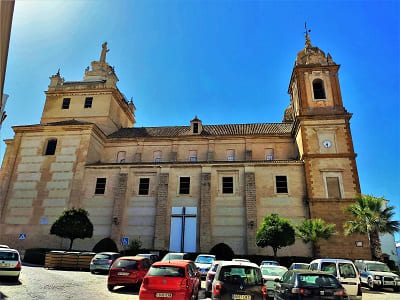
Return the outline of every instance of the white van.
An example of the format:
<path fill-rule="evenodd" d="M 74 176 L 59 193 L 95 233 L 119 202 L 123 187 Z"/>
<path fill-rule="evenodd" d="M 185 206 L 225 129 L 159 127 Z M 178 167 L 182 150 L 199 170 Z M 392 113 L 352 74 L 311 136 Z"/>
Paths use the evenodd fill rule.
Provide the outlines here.
<path fill-rule="evenodd" d="M 346 292 L 349 296 L 349 299 L 362 299 L 361 283 L 359 275 L 355 266 L 352 261 L 343 259 L 332 259 L 324 258 L 313 260 L 310 264 L 310 269 L 313 270 L 323 271 L 333 275 L 337 278 L 346 290 Z"/>

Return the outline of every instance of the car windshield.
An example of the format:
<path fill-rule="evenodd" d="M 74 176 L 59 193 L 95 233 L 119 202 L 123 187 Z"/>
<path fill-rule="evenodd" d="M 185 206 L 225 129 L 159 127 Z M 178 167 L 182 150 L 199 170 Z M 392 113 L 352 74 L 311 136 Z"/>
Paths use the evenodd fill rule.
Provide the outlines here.
<path fill-rule="evenodd" d="M 185 277 L 185 272 L 184 268 L 179 267 L 167 266 L 158 266 L 154 267 L 154 266 L 150 268 L 147 274 L 149 276 L 156 276 L 175 277 Z"/>
<path fill-rule="evenodd" d="M 322 271 L 326 272 L 335 276 L 337 275 L 336 265 L 335 262 L 323 262 L 321 265 L 321 271 Z"/>
<path fill-rule="evenodd" d="M 262 267 L 261 269 L 262 275 L 273 276 L 280 276 L 284 274 L 287 270 L 283 268 L 276 268 L 266 267 Z"/>
<path fill-rule="evenodd" d="M 212 264 L 212 263 L 214 260 L 214 258 L 209 256 L 199 256 L 197 257 L 195 262 L 197 263 L 208 264 Z"/>
<path fill-rule="evenodd" d="M 337 279 L 332 276 L 321 274 L 299 274 L 298 279 L 298 286 L 301 287 L 307 287 L 311 288 L 315 287 L 336 288 L 341 288 L 340 284 L 337 280 Z"/>
<path fill-rule="evenodd" d="M 355 278 L 357 277 L 356 272 L 352 264 L 348 263 L 339 263 L 339 272 L 341 277 L 348 278 Z"/>
<path fill-rule="evenodd" d="M 253 267 L 245 266 L 223 266 L 220 271 L 219 280 L 225 283 L 236 285 L 258 285 L 263 283 L 261 274 L 259 270 Z"/>
<path fill-rule="evenodd" d="M 18 260 L 18 254 L 14 252 L 0 252 L 0 260 L 19 261 Z"/>
<path fill-rule="evenodd" d="M 165 261 L 166 260 L 176 260 L 183 259 L 183 254 L 173 254 L 169 253 L 171 254 L 167 254 L 163 260 Z"/>
<path fill-rule="evenodd" d="M 265 265 L 279 265 L 278 262 L 274 261 L 262 261 L 262 263 L 260 264 Z"/>
<path fill-rule="evenodd" d="M 293 265 L 293 269 L 309 269 L 309 264 L 305 264 L 297 263 Z"/>
<path fill-rule="evenodd" d="M 368 262 L 367 267 L 369 271 L 386 272 L 390 272 L 390 271 L 389 267 L 385 264 L 381 263 L 369 263 Z"/>
<path fill-rule="evenodd" d="M 123 268 L 127 269 L 134 270 L 138 269 L 138 262 L 134 260 L 132 260 L 122 259 L 122 260 L 115 261 L 117 262 L 113 265 L 113 268 Z"/>

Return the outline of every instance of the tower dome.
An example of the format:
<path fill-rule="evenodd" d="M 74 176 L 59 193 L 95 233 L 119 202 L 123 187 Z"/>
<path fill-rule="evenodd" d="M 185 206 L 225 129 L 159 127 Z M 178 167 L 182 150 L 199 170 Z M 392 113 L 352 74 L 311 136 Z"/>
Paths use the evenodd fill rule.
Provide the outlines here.
<path fill-rule="evenodd" d="M 305 47 L 303 50 L 299 51 L 297 55 L 295 64 L 296 66 L 307 65 L 323 65 L 321 66 L 335 64 L 332 60 L 332 58 L 329 53 L 328 53 L 327 57 L 324 52 L 317 47 L 313 47 L 311 43 L 311 41 L 309 37 L 308 31 L 306 31 L 305 38 L 306 39 L 305 43 Z"/>

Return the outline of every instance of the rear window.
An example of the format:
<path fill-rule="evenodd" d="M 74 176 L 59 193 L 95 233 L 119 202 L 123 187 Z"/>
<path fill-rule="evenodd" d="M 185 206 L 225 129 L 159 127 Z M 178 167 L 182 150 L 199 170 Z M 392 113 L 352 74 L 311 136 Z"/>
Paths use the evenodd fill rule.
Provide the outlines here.
<path fill-rule="evenodd" d="M 341 288 L 340 284 L 335 277 L 319 274 L 299 274 L 298 278 L 299 282 L 299 287 L 317 287 L 336 288 Z"/>
<path fill-rule="evenodd" d="M 156 276 L 175 277 L 185 277 L 185 269 L 180 267 L 166 266 L 158 266 L 154 267 L 154 266 L 150 268 L 147 274 L 149 276 Z"/>
<path fill-rule="evenodd" d="M 195 262 L 198 263 L 208 264 L 212 264 L 212 263 L 214 260 L 214 258 L 209 256 L 198 256 Z"/>
<path fill-rule="evenodd" d="M 225 266 L 221 268 L 219 276 L 219 280 L 228 283 L 238 285 L 258 285 L 263 284 L 262 277 L 260 270 L 253 267 L 243 266 Z"/>
<path fill-rule="evenodd" d="M 348 263 L 339 263 L 339 272 L 341 277 L 348 278 L 355 278 L 357 277 L 356 272 L 352 264 Z"/>
<path fill-rule="evenodd" d="M 391 272 L 389 268 L 386 264 L 382 263 L 369 263 L 368 262 L 367 267 L 369 271 L 388 272 Z"/>
<path fill-rule="evenodd" d="M 111 255 L 105 254 L 98 254 L 94 257 L 97 259 L 107 259 L 111 258 Z"/>
<path fill-rule="evenodd" d="M 0 260 L 19 261 L 18 260 L 18 254 L 14 252 L 0 252 Z"/>
<path fill-rule="evenodd" d="M 286 271 L 285 269 L 281 268 L 261 267 L 261 271 L 263 275 L 272 276 L 282 276 Z"/>
<path fill-rule="evenodd" d="M 114 263 L 113 268 L 123 268 L 127 269 L 134 270 L 138 269 L 138 262 L 134 260 L 130 260 L 122 259 L 123 260 L 119 260 Z"/>

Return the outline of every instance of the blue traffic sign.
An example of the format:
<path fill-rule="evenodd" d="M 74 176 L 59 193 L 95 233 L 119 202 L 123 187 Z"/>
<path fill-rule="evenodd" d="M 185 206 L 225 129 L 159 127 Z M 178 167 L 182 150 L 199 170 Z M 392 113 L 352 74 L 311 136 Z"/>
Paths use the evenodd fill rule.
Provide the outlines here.
<path fill-rule="evenodd" d="M 125 246 L 129 244 L 129 238 L 127 237 L 122 237 L 122 246 Z"/>
<path fill-rule="evenodd" d="M 25 233 L 21 233 L 20 235 L 19 233 L 19 240 L 26 240 L 27 235 Z"/>

